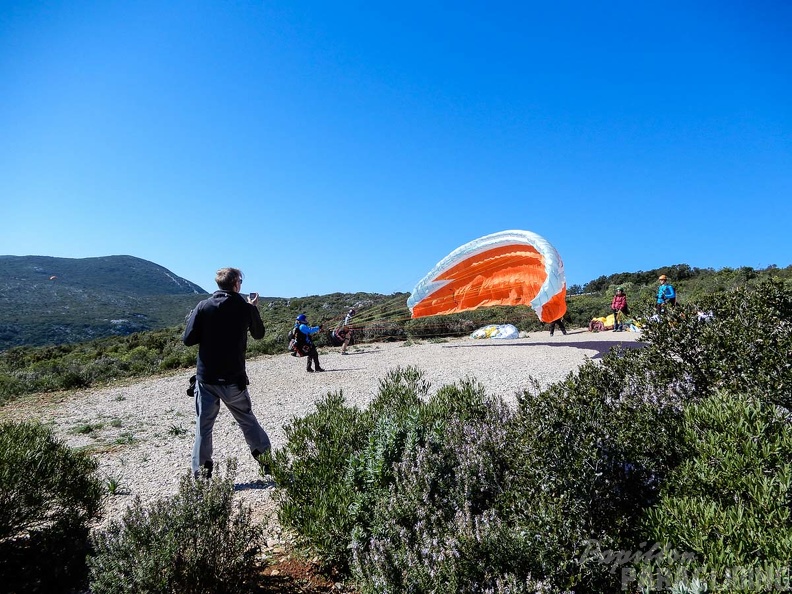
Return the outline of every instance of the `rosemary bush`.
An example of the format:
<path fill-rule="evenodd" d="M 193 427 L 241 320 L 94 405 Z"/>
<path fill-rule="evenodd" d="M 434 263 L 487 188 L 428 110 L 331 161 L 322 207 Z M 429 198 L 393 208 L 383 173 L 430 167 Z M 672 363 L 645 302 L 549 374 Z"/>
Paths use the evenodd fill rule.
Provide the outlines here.
<path fill-rule="evenodd" d="M 755 576 L 775 571 L 775 575 L 789 578 L 788 563 L 792 555 L 792 429 L 789 412 L 749 397 L 719 393 L 686 410 L 683 440 L 688 453 L 683 463 L 676 468 L 664 486 L 661 503 L 647 514 L 649 536 L 663 545 L 687 552 L 694 556 L 685 568 L 689 577 L 713 578 L 723 584 L 729 576 L 744 571 Z M 772 589 L 775 577 L 769 583 L 758 585 L 756 591 Z M 679 569 L 661 561 L 657 565 L 673 572 Z"/>
<path fill-rule="evenodd" d="M 297 418 L 284 428 L 288 440 L 284 447 L 272 453 L 272 475 L 279 487 L 274 497 L 279 504 L 278 515 L 282 524 L 295 530 L 303 545 L 318 552 L 325 562 L 343 568 L 346 564 L 346 550 L 352 528 L 348 511 L 354 497 L 344 479 L 350 457 L 363 443 L 368 430 L 367 420 L 360 411 L 344 404 L 343 393 L 329 394 L 318 403 L 315 412 L 303 418 Z"/>
<path fill-rule="evenodd" d="M 419 369 L 400 369 L 388 375 L 368 410 L 346 408 L 340 395 L 324 400 L 315 414 L 293 423 L 284 452 L 277 453 L 285 523 L 296 529 L 307 544 L 352 576 L 361 592 L 613 592 L 622 589 L 622 574 L 607 552 L 642 551 L 663 535 L 670 547 L 694 552 L 708 568 L 749 561 L 753 550 L 758 561 L 778 564 L 790 556 L 790 530 L 789 405 L 792 401 L 792 292 L 780 282 L 768 281 L 679 305 L 645 326 L 642 349 L 615 350 L 542 391 L 535 387 L 521 395 L 515 408 L 507 408 L 471 380 L 439 389 L 432 397 Z M 674 584 L 678 591 L 704 588 L 691 582 Z M 740 526 L 754 531 L 743 539 Z"/>
<path fill-rule="evenodd" d="M 261 528 L 251 522 L 250 509 L 239 503 L 233 505 L 234 480 L 236 461 L 231 460 L 225 474 L 208 479 L 194 480 L 190 474 L 181 479 L 178 494 L 145 507 L 138 498 L 119 521 L 115 521 L 105 530 L 93 537 L 95 552 L 89 559 L 91 593 L 96 594 L 114 594 L 148 592 L 182 594 L 230 594 L 250 590 L 255 583 L 259 568 L 257 557 L 260 551 Z"/>
<path fill-rule="evenodd" d="M 88 548 L 89 523 L 99 516 L 103 487 L 96 474 L 97 462 L 84 453 L 72 450 L 55 439 L 50 429 L 35 423 L 1 423 L 0 428 L 0 583 L 10 592 L 62 592 L 81 583 L 86 578 L 85 559 Z"/>

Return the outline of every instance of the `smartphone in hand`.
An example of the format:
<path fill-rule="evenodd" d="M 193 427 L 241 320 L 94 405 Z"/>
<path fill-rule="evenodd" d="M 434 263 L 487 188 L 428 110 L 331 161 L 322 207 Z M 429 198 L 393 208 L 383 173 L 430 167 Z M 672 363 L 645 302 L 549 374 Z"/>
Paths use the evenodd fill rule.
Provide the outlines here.
<path fill-rule="evenodd" d="M 250 292 L 252 293 L 249 293 L 249 301 L 255 301 L 258 297 L 258 293 L 254 292 Z"/>

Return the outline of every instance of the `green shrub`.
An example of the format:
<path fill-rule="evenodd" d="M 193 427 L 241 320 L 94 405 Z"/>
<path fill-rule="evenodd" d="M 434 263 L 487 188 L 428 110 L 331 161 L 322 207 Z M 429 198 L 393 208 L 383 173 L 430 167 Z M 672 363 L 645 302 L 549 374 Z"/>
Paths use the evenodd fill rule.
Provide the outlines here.
<path fill-rule="evenodd" d="M 441 336 L 466 336 L 472 333 L 479 326 L 472 320 L 464 318 L 459 315 L 452 315 L 448 316 L 435 316 L 410 320 L 405 325 L 405 330 L 408 337 L 412 339 L 419 339 L 436 337 Z"/>
<path fill-rule="evenodd" d="M 126 353 L 123 359 L 129 366 L 134 375 L 139 375 L 145 372 L 150 372 L 156 368 L 160 357 L 160 352 L 149 346 L 140 345 L 135 347 Z"/>
<path fill-rule="evenodd" d="M 289 445 L 289 466 L 311 474 L 305 460 L 327 477 L 335 473 L 337 481 L 296 480 L 308 487 L 289 503 L 303 502 L 309 511 L 294 506 L 288 513 L 310 517 L 311 533 L 296 529 L 343 570 L 349 564 L 361 592 L 407 591 L 492 592 L 557 591 L 607 592 L 620 590 L 622 578 L 606 551 L 627 552 L 645 549 L 647 511 L 662 504 L 676 473 L 691 451 L 684 436 L 685 411 L 726 388 L 746 392 L 770 409 L 789 402 L 792 291 L 771 280 L 696 303 L 681 304 L 645 327 L 643 348 L 612 351 L 599 362 L 590 362 L 546 390 L 531 389 L 520 397 L 515 411 L 488 400 L 473 382 L 443 387 L 432 398 L 418 369 L 398 370 L 386 377 L 369 409 L 360 412 L 338 406 L 333 416 L 324 411 L 306 421 L 307 433 Z M 746 474 L 746 490 L 761 490 L 769 470 Z M 334 527 L 330 544 L 317 529 L 319 517 Z M 765 435 L 775 444 L 769 426 L 756 429 L 755 443 L 762 444 Z M 780 538 L 757 525 L 758 540 Z M 343 439 L 342 453 L 322 442 Z M 678 583 L 677 591 L 694 586 Z"/>
<path fill-rule="evenodd" d="M 371 444 L 373 434 L 383 418 L 400 418 L 409 416 L 430 388 L 416 368 L 396 368 L 380 381 L 378 394 L 366 412 L 345 405 L 342 393 L 329 394 L 318 403 L 315 412 L 286 426 L 286 445 L 272 455 L 273 475 L 279 488 L 274 498 L 280 503 L 279 516 L 282 524 L 294 529 L 300 536 L 302 545 L 320 554 L 325 563 L 333 565 L 341 571 L 346 571 L 349 561 L 349 549 L 357 511 L 361 508 L 354 469 L 356 459 L 365 448 L 385 447 Z"/>
<path fill-rule="evenodd" d="M 538 584 L 531 577 L 524 535 L 507 522 L 500 506 L 513 478 L 514 459 L 512 454 L 510 430 L 514 414 L 499 401 L 486 401 L 483 389 L 471 381 L 444 387 L 441 395 L 402 420 L 383 419 L 370 442 L 368 450 L 361 453 L 357 467 L 357 484 L 362 486 L 352 549 L 354 582 L 362 594 L 386 592 L 536 592 Z"/>
<path fill-rule="evenodd" d="M 558 589 L 580 587 L 587 591 L 616 591 L 619 587 L 619 575 L 610 573 L 609 567 L 597 561 L 581 563 L 582 553 L 592 540 L 611 550 L 633 550 L 640 541 L 640 523 L 643 511 L 657 500 L 660 483 L 679 460 L 678 436 L 681 415 L 677 398 L 653 383 L 641 351 L 617 351 L 605 356 L 601 364 L 590 362 L 560 382 L 543 391 L 527 391 L 519 400 L 511 454 L 516 462 L 515 480 L 504 497 L 509 511 L 504 520 L 519 526 L 527 537 L 526 546 L 534 566 L 534 574 Z"/>
<path fill-rule="evenodd" d="M 647 527 L 650 539 L 678 550 L 695 555 L 695 561 L 687 567 L 690 575 L 715 576 L 721 580 L 735 567 L 755 573 L 786 569 L 792 554 L 792 431 L 788 412 L 749 397 L 720 393 L 687 409 L 685 413 L 683 442 L 687 452 L 685 459 L 663 485 L 661 503 L 649 512 Z"/>
<path fill-rule="evenodd" d="M 355 339 L 359 342 L 375 342 L 404 340 L 406 336 L 402 323 L 388 321 L 381 321 L 374 323 L 370 323 L 359 329 L 355 330 Z"/>
<path fill-rule="evenodd" d="M 278 512 L 281 523 L 299 533 L 301 544 L 318 552 L 328 564 L 345 565 L 346 551 L 351 531 L 349 508 L 353 500 L 353 494 L 344 480 L 350 456 L 363 445 L 369 424 L 360 411 L 344 404 L 343 393 L 328 394 L 317 404 L 315 412 L 303 418 L 295 419 L 285 427 L 286 445 L 272 454 L 272 475 L 279 487 L 275 494 L 276 501 L 280 504 Z"/>
<path fill-rule="evenodd" d="M 86 578 L 85 556 L 88 548 L 88 526 L 99 514 L 103 490 L 101 482 L 96 475 L 97 463 L 86 454 L 70 449 L 56 440 L 48 428 L 34 423 L 2 423 L 0 427 L 0 583 L 10 592 L 49 592 L 66 591 Z"/>
<path fill-rule="evenodd" d="M 699 303 L 673 308 L 661 320 L 647 324 L 643 337 L 649 344 L 649 354 L 657 364 L 659 373 L 658 380 L 663 382 L 686 381 L 691 384 L 698 398 L 705 398 L 721 388 L 736 393 L 752 392 L 773 403 L 792 408 L 792 365 L 788 356 L 792 349 L 792 290 L 778 281 L 768 280 L 751 287 L 741 287 L 733 291 L 704 297 Z M 703 312 L 707 317 L 701 318 L 698 312 Z"/>
<path fill-rule="evenodd" d="M 17 377 L 0 372 L 0 406 L 5 404 L 19 394 L 24 393 L 24 386 L 22 381 Z"/>
<path fill-rule="evenodd" d="M 259 569 L 256 559 L 260 550 L 261 528 L 251 523 L 250 510 L 241 504 L 233 505 L 234 480 L 236 461 L 230 461 L 225 475 L 208 480 L 194 480 L 189 474 L 181 479 L 178 494 L 145 507 L 138 498 L 122 518 L 94 537 L 95 553 L 89 559 L 91 593 L 108 594 L 148 592 L 182 594 L 228 594 L 253 590 Z"/>

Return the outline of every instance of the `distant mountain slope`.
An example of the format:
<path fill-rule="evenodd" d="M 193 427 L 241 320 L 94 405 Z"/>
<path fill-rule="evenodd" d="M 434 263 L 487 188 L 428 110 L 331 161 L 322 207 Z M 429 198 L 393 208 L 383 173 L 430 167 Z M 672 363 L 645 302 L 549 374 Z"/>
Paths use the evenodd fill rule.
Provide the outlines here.
<path fill-rule="evenodd" d="M 186 314 L 207 292 L 199 286 L 152 262 L 131 256 L 116 256 L 76 259 L 41 256 L 0 256 L 0 351 L 13 346 L 59 344 L 172 326 L 182 322 Z"/>
<path fill-rule="evenodd" d="M 112 256 L 76 259 L 41 256 L 0 256 L 0 291 L 19 288 L 26 289 L 48 286 L 72 287 L 84 290 L 93 290 L 125 293 L 130 295 L 205 294 L 205 290 L 193 283 L 177 276 L 165 268 L 149 261 L 132 256 L 118 255 Z"/>

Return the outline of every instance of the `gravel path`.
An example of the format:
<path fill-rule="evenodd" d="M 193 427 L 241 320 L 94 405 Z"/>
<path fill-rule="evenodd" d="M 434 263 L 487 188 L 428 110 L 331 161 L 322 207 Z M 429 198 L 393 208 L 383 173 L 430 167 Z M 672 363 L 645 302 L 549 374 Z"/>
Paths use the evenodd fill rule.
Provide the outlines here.
<path fill-rule="evenodd" d="M 390 369 L 412 365 L 421 368 L 433 389 L 473 376 L 493 395 L 498 394 L 510 402 L 535 378 L 543 386 L 562 379 L 588 359 L 596 359 L 615 345 L 635 346 L 640 334 L 572 330 L 566 335 L 536 332 L 525 338 L 510 340 L 453 339 L 434 343 L 387 343 L 353 346 L 345 357 L 336 349 L 320 350 L 320 361 L 327 373 L 305 373 L 305 361 L 287 355 L 261 356 L 247 362 L 254 412 L 269 435 L 275 449 L 285 444 L 283 426 L 296 417 L 301 417 L 314 410 L 315 402 L 329 392 L 342 390 L 347 403 L 365 408 L 377 391 L 379 382 Z M 136 495 L 148 501 L 177 493 L 179 478 L 189 473 L 194 423 L 194 403 L 185 393 L 190 372 L 186 371 L 108 388 L 83 390 L 58 396 L 33 397 L 0 409 L 0 419 L 37 419 L 50 424 L 58 437 L 70 446 L 91 448 L 99 459 L 101 477 L 120 486 L 116 494 L 106 499 L 104 521 L 119 517 Z M 273 484 L 262 481 L 242 436 L 228 412 L 222 407 L 214 431 L 214 458 L 216 466 L 235 456 L 239 463 L 236 485 L 238 498 L 252 505 L 257 518 L 271 517 Z"/>

